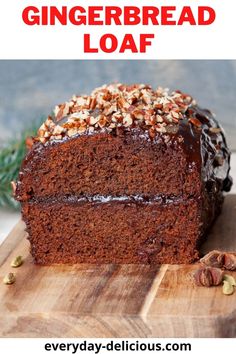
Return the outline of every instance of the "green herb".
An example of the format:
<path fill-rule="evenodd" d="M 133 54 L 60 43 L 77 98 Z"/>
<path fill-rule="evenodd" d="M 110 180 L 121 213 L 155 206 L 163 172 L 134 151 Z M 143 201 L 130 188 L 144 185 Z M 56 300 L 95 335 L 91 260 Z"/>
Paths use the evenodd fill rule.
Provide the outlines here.
<path fill-rule="evenodd" d="M 0 150 L 0 207 L 10 207 L 15 209 L 19 209 L 19 203 L 14 200 L 12 193 L 11 181 L 16 181 L 18 176 L 19 170 L 23 159 L 26 153 L 27 149 L 25 142 L 27 137 L 36 135 L 37 128 L 33 127 L 23 131 L 19 139 L 12 140 Z M 40 126 L 41 120 L 37 126 Z"/>

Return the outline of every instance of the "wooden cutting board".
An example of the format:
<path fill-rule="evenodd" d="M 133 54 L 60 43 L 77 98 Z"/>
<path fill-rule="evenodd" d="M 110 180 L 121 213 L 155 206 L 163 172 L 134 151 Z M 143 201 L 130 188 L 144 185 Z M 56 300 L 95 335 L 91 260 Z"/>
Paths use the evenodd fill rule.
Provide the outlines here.
<path fill-rule="evenodd" d="M 29 246 L 24 230 L 24 224 L 19 222 L 0 248 L 0 336 L 5 337 L 236 337 L 236 292 L 231 296 L 223 296 L 221 287 L 209 288 L 200 288 L 192 284 L 190 274 L 198 265 L 164 265 L 160 266 L 114 265 L 104 265 L 100 266 L 88 265 L 42 267 L 33 264 L 29 251 Z M 204 252 L 214 249 L 236 250 L 236 195 L 231 195 L 226 198 L 223 212 L 216 223 L 203 248 Z M 16 270 L 17 280 L 15 284 L 7 286 L 2 283 L 2 277 L 11 270 L 10 266 L 11 260 L 18 255 L 22 255 L 25 259 L 24 265 Z"/>

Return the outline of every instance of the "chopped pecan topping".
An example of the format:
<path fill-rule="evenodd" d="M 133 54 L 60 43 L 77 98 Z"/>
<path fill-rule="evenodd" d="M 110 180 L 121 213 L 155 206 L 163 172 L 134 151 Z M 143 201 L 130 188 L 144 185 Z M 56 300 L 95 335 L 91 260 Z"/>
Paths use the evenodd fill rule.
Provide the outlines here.
<path fill-rule="evenodd" d="M 168 92 L 169 90 L 158 87 L 155 91 L 151 86 L 142 84 L 125 85 L 117 84 L 104 85 L 92 91 L 90 95 L 85 95 L 79 96 L 73 95 L 69 101 L 55 107 L 54 112 L 54 117 L 49 117 L 42 126 L 38 130 L 38 140 L 44 143 L 50 140 L 59 140 L 65 137 L 71 137 L 77 134 L 89 134 L 98 129 L 106 129 L 109 131 L 116 129 L 122 126 L 126 128 L 139 125 L 146 127 L 150 137 L 154 138 L 157 132 L 162 133 L 168 132 L 168 126 L 178 125 L 186 111 L 192 106 L 196 104 L 192 97 L 179 91 Z M 189 118 L 189 122 L 199 128 L 201 127 L 201 123 L 195 118 Z M 177 131 L 172 127 L 170 131 Z"/>

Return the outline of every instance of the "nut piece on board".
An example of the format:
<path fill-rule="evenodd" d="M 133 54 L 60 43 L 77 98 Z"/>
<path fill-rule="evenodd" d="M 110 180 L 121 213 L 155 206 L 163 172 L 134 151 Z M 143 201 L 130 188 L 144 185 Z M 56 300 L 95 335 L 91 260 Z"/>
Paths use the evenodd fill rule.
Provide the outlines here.
<path fill-rule="evenodd" d="M 224 268 L 228 270 L 232 271 L 236 270 L 236 253 L 232 252 L 225 252 L 214 250 L 205 255 L 202 259 L 201 257 L 200 262 L 206 265 L 207 266 L 220 268 Z"/>
<path fill-rule="evenodd" d="M 23 264 L 23 260 L 22 256 L 17 256 L 11 263 L 11 267 L 15 268 L 19 267 Z"/>
<path fill-rule="evenodd" d="M 236 254 L 234 253 L 225 253 L 224 256 L 224 268 L 228 270 L 232 271 L 236 270 Z"/>
<path fill-rule="evenodd" d="M 16 280 L 15 275 L 14 273 L 10 273 L 8 274 L 4 277 L 3 282 L 4 284 L 9 285 L 13 284 L 15 281 Z"/>
<path fill-rule="evenodd" d="M 208 266 L 213 267 L 222 268 L 224 263 L 224 253 L 216 250 L 214 250 L 206 254 L 202 259 L 201 257 L 200 262 Z"/>
<path fill-rule="evenodd" d="M 222 270 L 218 268 L 208 267 L 203 267 L 199 269 L 194 273 L 194 277 L 196 284 L 196 285 L 201 286 L 207 287 L 216 286 L 222 283 L 223 279 L 223 272 Z"/>
<path fill-rule="evenodd" d="M 234 288 L 232 284 L 226 280 L 223 281 L 223 286 L 222 290 L 224 295 L 232 295 L 234 292 Z"/>
<path fill-rule="evenodd" d="M 229 282 L 232 286 L 236 286 L 236 281 L 234 277 L 230 275 L 226 274 L 224 274 L 223 278 L 223 282 L 224 280 Z"/>

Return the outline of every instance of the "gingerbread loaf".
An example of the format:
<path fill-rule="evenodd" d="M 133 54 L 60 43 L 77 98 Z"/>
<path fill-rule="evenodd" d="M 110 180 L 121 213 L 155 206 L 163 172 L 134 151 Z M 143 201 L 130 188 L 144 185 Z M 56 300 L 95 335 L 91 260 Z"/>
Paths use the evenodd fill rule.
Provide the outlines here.
<path fill-rule="evenodd" d="M 133 85 L 111 84 L 94 90 L 91 95 L 73 96 L 71 100 L 56 107 L 53 116 L 49 116 L 40 128 L 31 149 L 23 161 L 16 187 L 16 199 L 21 202 L 23 219 L 26 224 L 34 263 L 47 265 L 57 263 L 142 263 L 147 264 L 176 263 L 190 263 L 198 259 L 200 246 L 209 229 L 222 208 L 224 191 L 229 191 L 232 183 L 229 173 L 229 165 L 230 155 L 222 129 L 209 110 L 201 109 L 190 96 L 179 91 L 170 92 L 163 88 L 153 89 L 147 85 L 137 84 Z"/>

